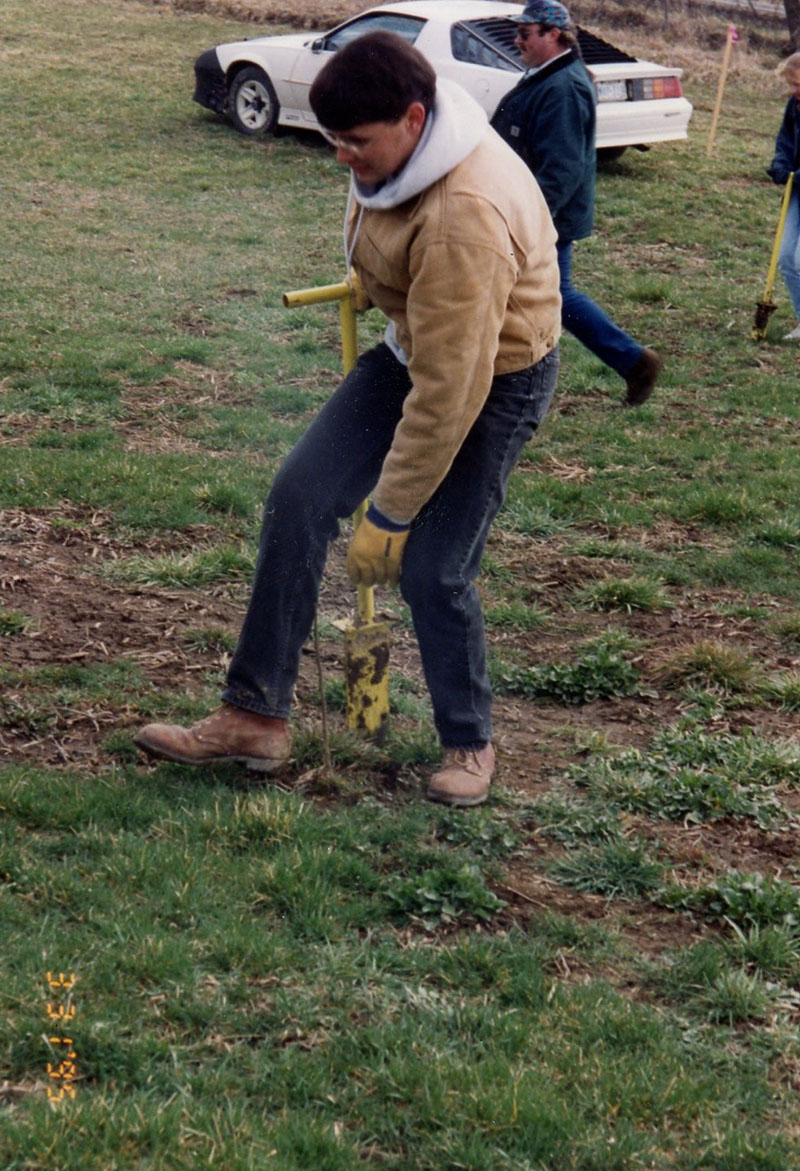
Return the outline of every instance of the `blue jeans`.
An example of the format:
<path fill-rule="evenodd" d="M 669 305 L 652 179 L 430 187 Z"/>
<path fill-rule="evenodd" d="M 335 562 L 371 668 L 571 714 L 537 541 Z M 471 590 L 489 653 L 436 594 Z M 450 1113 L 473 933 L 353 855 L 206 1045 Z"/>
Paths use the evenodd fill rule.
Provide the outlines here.
<path fill-rule="evenodd" d="M 586 295 L 575 289 L 571 283 L 572 241 L 564 242 L 557 243 L 557 254 L 560 273 L 560 289 L 562 300 L 562 325 L 588 349 L 624 378 L 628 375 L 643 353 L 645 349 L 611 320 L 599 306 Z"/>
<path fill-rule="evenodd" d="M 363 354 L 279 469 L 266 503 L 252 594 L 222 699 L 239 708 L 271 716 L 289 716 L 303 646 L 310 632 L 329 543 L 339 534 L 339 519 L 350 516 L 376 484 L 411 384 L 406 369 L 383 343 Z M 557 348 L 531 368 L 494 378 L 488 399 L 441 485 L 413 522 L 403 558 L 400 591 L 410 607 L 438 732 L 444 747 L 477 747 L 491 740 L 491 692 L 487 674 L 483 619 L 475 581 L 492 521 L 503 503 L 510 474 L 523 448 L 545 416 L 555 388 L 558 366 Z"/>
<path fill-rule="evenodd" d="M 778 259 L 778 268 L 785 283 L 792 303 L 796 319 L 800 322 L 800 193 L 795 193 L 789 203 Z"/>

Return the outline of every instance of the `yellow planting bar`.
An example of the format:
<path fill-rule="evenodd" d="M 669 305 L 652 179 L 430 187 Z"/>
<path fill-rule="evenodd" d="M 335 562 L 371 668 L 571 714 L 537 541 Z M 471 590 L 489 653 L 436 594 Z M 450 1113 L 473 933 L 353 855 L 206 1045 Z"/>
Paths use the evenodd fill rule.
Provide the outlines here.
<path fill-rule="evenodd" d="M 357 589 L 358 599 L 358 620 L 345 630 L 345 682 L 347 727 L 380 739 L 388 729 L 389 699 L 389 629 L 387 624 L 374 622 L 374 587 L 359 585 Z M 355 366 L 358 354 L 356 308 L 363 306 L 364 294 L 354 283 L 345 281 L 335 284 L 288 292 L 283 295 L 283 304 L 288 308 L 339 301 L 343 371 L 346 376 Z M 365 515 L 367 504 L 364 500 L 352 516 L 356 528 Z"/>
<path fill-rule="evenodd" d="M 762 340 L 766 337 L 767 327 L 771 315 L 777 307 L 772 298 L 773 289 L 784 228 L 792 194 L 794 177 L 791 172 L 785 186 L 777 228 L 775 236 L 762 300 L 757 302 L 754 327 L 751 331 L 751 339 L 756 340 Z"/>

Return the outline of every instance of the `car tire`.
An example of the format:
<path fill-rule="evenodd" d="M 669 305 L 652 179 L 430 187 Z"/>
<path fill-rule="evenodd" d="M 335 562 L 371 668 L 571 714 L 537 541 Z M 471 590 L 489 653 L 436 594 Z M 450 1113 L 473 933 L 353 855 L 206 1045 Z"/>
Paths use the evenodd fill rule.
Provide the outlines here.
<path fill-rule="evenodd" d="M 615 147 L 598 148 L 597 153 L 597 159 L 600 164 L 611 162 L 621 157 L 627 149 L 627 146 L 617 146 Z"/>
<path fill-rule="evenodd" d="M 249 135 L 272 133 L 276 128 L 279 112 L 279 105 L 273 85 L 265 72 L 256 67 L 247 67 L 237 73 L 229 89 L 228 102 L 228 113 L 234 127 L 242 134 Z"/>

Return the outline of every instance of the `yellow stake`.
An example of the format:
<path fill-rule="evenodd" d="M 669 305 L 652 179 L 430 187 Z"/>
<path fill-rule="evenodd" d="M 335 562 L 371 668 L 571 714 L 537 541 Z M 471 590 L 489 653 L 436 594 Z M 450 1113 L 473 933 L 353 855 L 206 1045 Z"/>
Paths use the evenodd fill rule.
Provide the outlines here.
<path fill-rule="evenodd" d="M 387 624 L 374 622 L 374 587 L 359 585 L 357 589 L 358 605 L 358 620 L 345 628 L 345 682 L 347 727 L 380 740 L 388 729 L 389 701 L 389 629 Z M 286 308 L 339 301 L 342 344 L 343 371 L 346 376 L 356 365 L 358 351 L 357 338 L 356 309 L 366 307 L 363 290 L 356 286 L 355 277 L 352 281 L 285 293 L 282 300 Z M 363 501 L 353 515 L 354 526 L 358 527 L 366 512 L 367 502 Z"/>

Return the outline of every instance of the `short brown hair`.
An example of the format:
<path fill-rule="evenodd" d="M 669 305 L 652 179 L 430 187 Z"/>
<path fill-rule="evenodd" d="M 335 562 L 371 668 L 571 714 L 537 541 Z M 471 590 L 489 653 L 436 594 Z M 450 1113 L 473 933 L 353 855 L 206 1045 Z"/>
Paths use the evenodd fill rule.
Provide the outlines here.
<path fill-rule="evenodd" d="M 347 131 L 360 124 L 378 121 L 395 121 L 403 115 L 412 103 L 421 102 L 427 113 L 432 109 L 435 97 L 436 81 L 435 71 L 423 55 L 401 37 L 388 31 L 378 31 L 360 37 L 339 49 L 318 75 L 311 87 L 309 98 L 311 106 L 320 124 L 333 131 Z"/>
<path fill-rule="evenodd" d="M 557 26 L 544 24 L 540 24 L 540 36 L 554 28 L 556 28 L 559 34 L 558 38 L 558 42 L 565 50 L 575 47 L 578 43 L 576 33 L 571 29 L 564 29 Z"/>
<path fill-rule="evenodd" d="M 789 78 L 796 79 L 800 79 L 800 52 L 795 52 L 780 63 L 776 68 L 775 73 L 788 81 Z"/>

